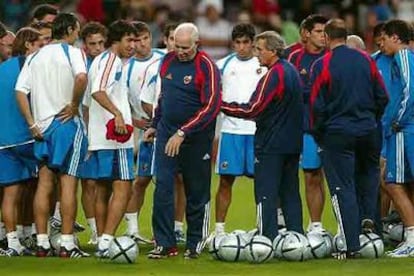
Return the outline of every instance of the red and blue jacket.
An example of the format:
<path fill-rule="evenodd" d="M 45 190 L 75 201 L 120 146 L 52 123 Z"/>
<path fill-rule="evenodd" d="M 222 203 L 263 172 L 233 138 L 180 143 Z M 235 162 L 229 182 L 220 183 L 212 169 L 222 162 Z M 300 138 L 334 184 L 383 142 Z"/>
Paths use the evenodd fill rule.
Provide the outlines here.
<path fill-rule="evenodd" d="M 303 88 L 303 98 L 305 106 L 304 117 L 304 131 L 308 132 L 310 128 L 309 123 L 310 119 L 310 115 L 309 110 L 310 112 L 309 104 L 311 84 L 310 81 L 310 74 L 311 68 L 313 64 L 316 60 L 324 55 L 327 51 L 323 51 L 319 53 L 311 53 L 307 51 L 304 47 L 303 47 L 291 53 L 288 60 L 290 62 L 296 67 L 302 80 Z"/>
<path fill-rule="evenodd" d="M 179 61 L 174 52 L 169 53 L 164 57 L 160 67 L 161 87 L 161 91 L 152 126 L 166 130 L 168 135 L 172 135 L 180 128 L 188 137 L 206 131 L 214 133 L 215 127 L 215 120 L 220 110 L 221 100 L 222 99 L 220 87 L 220 73 L 216 65 L 205 52 L 199 51 L 192 61 L 184 62 Z"/>
<path fill-rule="evenodd" d="M 229 103 L 223 102 L 222 107 L 222 111 L 228 115 L 241 118 L 252 119 L 256 120 L 255 147 L 256 153 L 277 154 L 283 154 L 300 153 L 302 148 L 303 122 L 303 105 L 301 80 L 297 71 L 293 65 L 284 59 L 279 59 L 260 80 L 248 103 L 239 104 L 235 102 Z"/>
<path fill-rule="evenodd" d="M 311 80 L 312 85 L 311 89 L 310 108 L 311 114 L 310 123 L 312 132 L 316 137 L 323 133 L 339 133 L 357 136 L 361 136 L 366 134 L 377 126 L 388 102 L 388 96 L 381 76 L 373 59 L 367 54 L 358 50 L 349 48 L 345 45 L 340 45 L 329 52 L 315 62 L 311 71 Z"/>

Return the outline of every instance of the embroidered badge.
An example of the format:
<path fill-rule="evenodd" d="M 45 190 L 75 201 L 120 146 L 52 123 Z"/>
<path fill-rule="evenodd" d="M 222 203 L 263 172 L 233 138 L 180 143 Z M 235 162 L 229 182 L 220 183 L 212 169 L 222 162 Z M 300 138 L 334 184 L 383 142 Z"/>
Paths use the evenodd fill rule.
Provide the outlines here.
<path fill-rule="evenodd" d="M 183 78 L 184 84 L 186 84 L 186 85 L 190 83 L 192 79 L 192 76 L 190 75 L 184 76 L 184 80 Z"/>
<path fill-rule="evenodd" d="M 262 72 L 262 68 L 258 68 L 256 71 L 256 73 L 260 75 Z"/>

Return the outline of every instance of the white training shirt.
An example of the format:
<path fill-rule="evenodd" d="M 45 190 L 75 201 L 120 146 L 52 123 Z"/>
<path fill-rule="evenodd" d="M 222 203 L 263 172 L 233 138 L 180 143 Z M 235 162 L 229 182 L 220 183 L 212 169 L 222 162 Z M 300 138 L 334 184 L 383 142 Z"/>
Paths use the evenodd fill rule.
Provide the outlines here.
<path fill-rule="evenodd" d="M 150 57 L 143 59 L 131 58 L 130 64 L 128 70 L 128 77 L 127 83 L 129 90 L 129 96 L 130 102 L 132 109 L 132 115 L 135 119 L 139 119 L 144 118 L 149 119 L 146 113 L 142 109 L 140 96 L 141 92 L 141 88 L 144 80 L 147 67 L 156 60 L 162 58 L 165 54 L 164 52 L 158 49 L 153 49 Z"/>
<path fill-rule="evenodd" d="M 161 80 L 159 75 L 160 65 L 162 58 L 158 58 L 160 59 L 156 60 L 148 66 L 146 71 L 145 76 L 141 90 L 140 100 L 145 103 L 153 105 L 153 112 L 158 104 L 158 98 L 160 94 L 161 88 Z"/>
<path fill-rule="evenodd" d="M 64 107 L 72 102 L 74 82 L 75 76 L 81 73 L 86 73 L 86 65 L 81 50 L 65 43 L 48 44 L 27 58 L 16 83 L 15 89 L 26 94 L 30 94 L 31 106 L 32 112 L 35 122 L 43 133 L 46 130 L 56 116 Z"/>
<path fill-rule="evenodd" d="M 125 124 L 132 125 L 131 112 L 128 96 L 128 89 L 126 83 L 129 61 L 124 64 L 122 60 L 114 53 L 110 51 L 105 51 L 94 59 L 89 72 L 89 83 L 91 98 L 89 109 L 89 121 L 88 128 L 89 150 L 91 151 L 108 149 L 133 148 L 133 136 L 125 143 L 119 143 L 113 140 L 106 139 L 106 125 L 108 121 L 114 118 L 114 116 L 93 99 L 93 94 L 100 91 L 105 91 L 109 99 L 118 109 L 122 114 Z"/>
<path fill-rule="evenodd" d="M 223 101 L 228 102 L 247 103 L 255 90 L 258 82 L 267 71 L 267 68 L 261 67 L 257 58 L 253 57 L 247 60 L 240 60 L 235 53 L 233 53 L 218 61 L 217 64 L 222 76 L 222 85 Z M 221 112 L 222 125 L 220 131 L 227 133 L 245 135 L 254 135 L 256 128 L 255 122 L 225 115 Z"/>

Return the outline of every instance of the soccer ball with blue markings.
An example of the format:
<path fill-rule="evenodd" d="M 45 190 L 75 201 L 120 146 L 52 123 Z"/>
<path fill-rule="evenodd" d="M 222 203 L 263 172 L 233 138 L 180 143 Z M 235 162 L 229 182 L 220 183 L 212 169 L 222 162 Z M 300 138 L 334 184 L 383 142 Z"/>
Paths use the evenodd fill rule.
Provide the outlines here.
<path fill-rule="evenodd" d="M 112 240 L 109 246 L 109 250 L 108 251 L 110 260 L 114 262 L 115 263 L 133 263 L 135 262 L 138 255 L 138 247 L 134 240 L 128 237 L 124 236 L 120 237 L 118 237 Z"/>

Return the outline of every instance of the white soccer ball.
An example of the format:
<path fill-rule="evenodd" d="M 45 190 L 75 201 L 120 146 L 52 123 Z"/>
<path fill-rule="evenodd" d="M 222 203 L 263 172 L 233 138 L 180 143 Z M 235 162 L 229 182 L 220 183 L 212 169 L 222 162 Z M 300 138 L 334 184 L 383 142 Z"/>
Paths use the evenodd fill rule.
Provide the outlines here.
<path fill-rule="evenodd" d="M 309 243 L 306 237 L 303 235 L 294 231 L 288 231 L 283 241 L 282 246 L 282 258 L 292 261 L 302 261 L 307 259 L 310 255 L 310 250 Z"/>
<path fill-rule="evenodd" d="M 310 232 L 306 234 L 309 243 L 311 256 L 316 259 L 319 259 L 327 257 L 330 252 L 328 252 L 328 248 L 325 239 L 322 234 L 323 233 L 317 232 Z"/>
<path fill-rule="evenodd" d="M 235 262 L 243 259 L 244 257 L 245 242 L 244 241 L 240 236 L 233 235 L 229 234 L 231 235 L 227 235 L 221 239 L 219 246 L 218 254 L 220 259 L 226 261 L 231 262 Z"/>
<path fill-rule="evenodd" d="M 337 234 L 336 234 L 333 239 L 332 241 L 333 245 L 333 250 L 334 252 L 338 252 L 345 251 L 346 249 L 346 241 L 344 239 L 343 235 Z"/>
<path fill-rule="evenodd" d="M 236 236 L 248 233 L 244 230 L 238 229 L 235 230 L 233 230 L 230 234 L 234 235 L 238 235 Z"/>
<path fill-rule="evenodd" d="M 390 233 L 391 229 L 395 226 L 393 225 L 395 224 L 387 223 L 383 225 L 382 230 L 382 234 L 384 243 L 388 245 L 394 245 L 392 241 L 391 242 Z"/>
<path fill-rule="evenodd" d="M 389 229 L 389 238 L 390 242 L 396 245 L 406 240 L 406 234 L 404 229 L 404 225 L 401 223 L 397 224 L 396 224 Z"/>
<path fill-rule="evenodd" d="M 246 246 L 246 260 L 252 263 L 262 263 L 267 261 L 273 258 L 273 250 L 272 241 L 268 238 L 264 236 L 260 235 L 255 235 Z"/>
<path fill-rule="evenodd" d="M 377 234 L 373 233 L 364 233 L 359 236 L 360 244 L 360 252 L 362 257 L 367 258 L 377 258 L 381 257 L 384 253 L 384 246 L 383 242 L 379 236 Z"/>
<path fill-rule="evenodd" d="M 221 241 L 227 234 L 220 234 L 215 236 L 214 236 L 211 240 L 209 244 L 209 252 L 213 258 L 214 259 L 221 260 L 221 258 L 219 254 L 218 255 L 220 243 Z"/>
<path fill-rule="evenodd" d="M 281 232 L 283 233 L 279 233 L 279 235 L 275 238 L 273 242 L 273 246 L 274 258 L 278 258 L 281 259 L 283 258 L 282 251 L 282 247 L 283 241 L 286 236 L 286 232 Z"/>
<path fill-rule="evenodd" d="M 110 260 L 116 263 L 133 263 L 135 262 L 138 255 L 139 250 L 137 245 L 134 240 L 129 237 L 123 236 L 122 237 L 118 237 L 113 239 L 110 244 L 109 246 L 109 250 L 108 251 Z"/>
<path fill-rule="evenodd" d="M 49 239 L 50 243 L 50 244 L 55 255 L 59 255 L 60 251 L 61 243 L 61 233 L 59 232 L 54 232 L 52 236 L 51 234 Z M 76 246 L 79 246 L 80 242 L 79 243 L 79 239 L 75 234 L 74 236 L 74 242 Z"/>
<path fill-rule="evenodd" d="M 333 242 L 333 235 L 328 231 L 325 230 L 321 232 L 321 234 L 325 241 L 326 246 L 327 256 L 329 256 L 333 253 L 334 249 Z"/>

